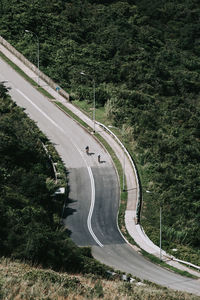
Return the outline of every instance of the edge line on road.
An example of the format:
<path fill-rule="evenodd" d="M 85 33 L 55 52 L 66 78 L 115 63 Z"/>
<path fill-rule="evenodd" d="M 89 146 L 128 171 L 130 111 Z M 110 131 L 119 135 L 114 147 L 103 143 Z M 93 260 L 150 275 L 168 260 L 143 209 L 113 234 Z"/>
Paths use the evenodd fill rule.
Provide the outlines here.
<path fill-rule="evenodd" d="M 95 200 L 95 187 L 93 174 L 91 168 L 92 167 L 87 166 L 88 172 L 90 177 L 91 183 L 91 203 L 90 210 L 88 216 L 87 222 L 88 228 L 93 238 L 97 243 L 100 247 L 104 247 L 103 246 L 94 233 L 92 229 L 91 222 L 93 212 L 94 208 Z"/>
<path fill-rule="evenodd" d="M 18 89 L 15 90 L 20 94 L 34 106 L 40 113 L 44 116 L 56 127 L 62 132 L 64 133 L 63 127 L 62 129 L 54 120 L 53 120 L 42 110 L 29 98 L 21 91 Z"/>

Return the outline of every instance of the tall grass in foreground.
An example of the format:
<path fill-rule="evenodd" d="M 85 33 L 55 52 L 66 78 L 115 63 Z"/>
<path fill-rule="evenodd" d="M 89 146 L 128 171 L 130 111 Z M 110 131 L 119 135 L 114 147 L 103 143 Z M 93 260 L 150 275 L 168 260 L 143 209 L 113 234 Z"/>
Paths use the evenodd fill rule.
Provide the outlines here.
<path fill-rule="evenodd" d="M 197 300 L 199 297 L 186 293 L 178 292 L 152 284 L 145 282 L 138 286 L 138 282 L 132 283 L 125 283 L 116 279 L 114 280 L 106 280 L 93 274 L 82 276 L 78 274 L 72 275 L 65 273 L 60 273 L 47 269 L 41 269 L 36 267 L 32 267 L 26 264 L 17 262 L 12 262 L 10 259 L 0 258 L 0 299 L 16 300 L 23 299 L 32 299 L 36 300 L 47 299 L 57 300 L 72 299 L 105 299 L 109 300 L 124 299 L 140 299 L 145 300 L 149 299 L 154 300 Z"/>

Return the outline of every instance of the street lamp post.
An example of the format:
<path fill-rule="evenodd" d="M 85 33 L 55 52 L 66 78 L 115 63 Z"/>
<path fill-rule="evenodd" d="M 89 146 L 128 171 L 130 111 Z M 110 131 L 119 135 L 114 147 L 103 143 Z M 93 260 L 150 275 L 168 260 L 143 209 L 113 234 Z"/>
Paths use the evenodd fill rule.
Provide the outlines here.
<path fill-rule="evenodd" d="M 85 72 L 80 72 L 81 75 L 90 77 L 92 79 L 93 83 L 93 131 L 95 134 L 95 116 L 96 102 L 95 87 L 95 79 L 91 76 L 87 74 L 83 73 Z"/>
<path fill-rule="evenodd" d="M 160 246 L 159 244 L 160 252 L 160 260 L 162 260 L 162 207 L 160 202 Z M 151 191 L 147 190 L 145 191 L 148 193 L 153 193 Z"/>
<path fill-rule="evenodd" d="M 96 99 L 95 92 L 95 81 L 93 78 L 93 131 L 95 134 L 95 116 L 96 118 L 95 114 L 96 104 L 96 100 L 95 97 Z"/>
<path fill-rule="evenodd" d="M 162 208 L 160 204 L 160 260 L 162 260 Z"/>
<path fill-rule="evenodd" d="M 123 148 L 123 191 L 125 191 L 125 152 Z"/>
<path fill-rule="evenodd" d="M 122 167 L 123 171 L 123 183 L 122 188 L 123 186 L 123 191 L 125 191 L 125 151 L 123 148 L 123 169 Z M 114 128 L 119 130 L 120 129 L 116 127 L 111 125 L 108 125 L 109 128 Z M 123 138 L 123 132 L 121 129 L 121 134 Z"/>
<path fill-rule="evenodd" d="M 36 36 L 37 40 L 37 61 L 38 75 L 38 87 L 39 85 L 39 76 L 40 72 L 39 69 L 40 65 L 39 58 L 39 39 L 36 33 L 29 30 L 25 30 L 26 33 L 30 33 Z"/>

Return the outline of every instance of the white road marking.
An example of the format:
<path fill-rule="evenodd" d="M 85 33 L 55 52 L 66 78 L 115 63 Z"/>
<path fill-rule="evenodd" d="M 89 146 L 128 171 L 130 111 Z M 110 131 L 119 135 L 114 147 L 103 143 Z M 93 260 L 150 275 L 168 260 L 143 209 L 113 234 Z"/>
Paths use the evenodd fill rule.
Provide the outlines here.
<path fill-rule="evenodd" d="M 28 101 L 44 116 L 55 126 L 62 132 L 64 133 L 64 130 L 54 121 L 44 112 L 29 98 L 22 92 L 18 89 L 15 90 L 19 93 Z"/>
<path fill-rule="evenodd" d="M 95 200 L 95 187 L 93 174 L 91 169 L 88 165 L 87 167 L 91 182 L 91 204 L 89 213 L 87 221 L 88 228 L 95 241 L 97 242 L 100 247 L 104 247 L 103 246 L 99 240 L 97 238 L 92 229 L 91 225 L 91 221 L 94 208 Z"/>
<path fill-rule="evenodd" d="M 89 167 L 85 158 L 80 150 L 76 144 L 70 139 L 72 143 L 80 154 L 85 163 L 86 164 L 90 179 L 91 183 L 91 203 L 89 212 L 87 222 L 88 229 L 93 238 L 100 247 L 104 247 L 103 246 L 94 233 L 91 225 L 91 221 L 94 208 L 95 200 L 95 187 L 93 174 L 91 168 L 92 167 Z M 65 133 L 65 132 L 62 127 L 61 127 L 53 120 L 42 110 L 29 98 L 21 91 L 18 89 L 15 90 L 19 93 L 28 101 L 45 117 L 56 127 L 63 133 Z"/>

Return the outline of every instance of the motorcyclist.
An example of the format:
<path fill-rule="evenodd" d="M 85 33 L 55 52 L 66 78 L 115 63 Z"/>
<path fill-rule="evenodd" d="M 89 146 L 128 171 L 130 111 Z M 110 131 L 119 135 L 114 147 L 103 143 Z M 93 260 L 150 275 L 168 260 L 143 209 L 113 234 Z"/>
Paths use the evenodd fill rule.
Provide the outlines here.
<path fill-rule="evenodd" d="M 87 154 L 89 154 L 89 146 L 85 146 L 87 147 L 85 149 Z"/>

